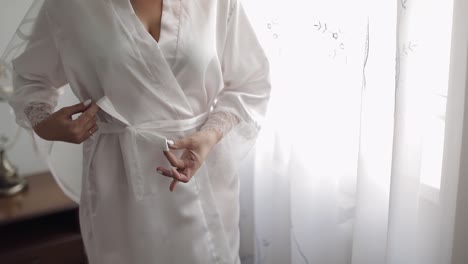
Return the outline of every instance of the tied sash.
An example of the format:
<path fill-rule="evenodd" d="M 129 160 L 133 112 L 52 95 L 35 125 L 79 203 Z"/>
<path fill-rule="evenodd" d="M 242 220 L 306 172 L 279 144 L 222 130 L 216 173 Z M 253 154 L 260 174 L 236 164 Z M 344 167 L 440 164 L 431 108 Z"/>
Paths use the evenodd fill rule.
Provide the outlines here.
<path fill-rule="evenodd" d="M 189 119 L 181 120 L 152 121 L 134 125 L 130 124 L 121 114 L 119 114 L 108 97 L 104 96 L 96 102 L 100 109 L 114 118 L 114 122 L 96 122 L 99 128 L 94 136 L 96 137 L 92 145 L 92 149 L 86 161 L 85 172 L 88 173 L 96 150 L 97 142 L 97 138 L 109 134 L 118 134 L 122 150 L 122 154 L 128 182 L 130 183 L 134 193 L 136 200 L 142 200 L 145 195 L 145 184 L 146 186 L 145 176 L 156 174 L 156 159 L 152 162 L 147 160 L 147 156 L 144 149 L 151 147 L 151 152 L 159 152 L 168 151 L 168 139 L 161 135 L 161 131 L 178 133 L 198 128 L 208 119 L 208 112 Z M 89 178 L 87 174 L 85 178 Z"/>

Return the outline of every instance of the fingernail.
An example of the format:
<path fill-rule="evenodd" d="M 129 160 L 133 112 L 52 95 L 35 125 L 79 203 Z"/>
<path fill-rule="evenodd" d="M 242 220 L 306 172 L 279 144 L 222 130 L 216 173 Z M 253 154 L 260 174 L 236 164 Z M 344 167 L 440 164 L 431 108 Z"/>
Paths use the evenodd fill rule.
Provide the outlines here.
<path fill-rule="evenodd" d="M 92 99 L 89 99 L 85 101 L 84 104 L 85 106 L 89 106 L 92 102 Z"/>
<path fill-rule="evenodd" d="M 162 175 L 163 175 L 163 172 L 161 170 L 157 170 L 158 173 Z"/>
<path fill-rule="evenodd" d="M 174 145 L 175 143 L 175 142 L 171 140 L 167 140 L 167 143 L 170 145 Z"/>

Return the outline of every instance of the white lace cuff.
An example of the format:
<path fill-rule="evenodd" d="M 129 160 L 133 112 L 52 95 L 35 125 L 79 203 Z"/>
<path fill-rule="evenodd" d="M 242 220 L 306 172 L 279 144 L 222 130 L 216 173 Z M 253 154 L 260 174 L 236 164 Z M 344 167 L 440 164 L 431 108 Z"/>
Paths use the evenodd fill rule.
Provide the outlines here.
<path fill-rule="evenodd" d="M 229 112 L 214 112 L 216 113 L 211 113 L 208 119 L 202 127 L 201 129 L 202 131 L 209 130 L 215 130 L 221 133 L 222 135 L 223 136 L 227 134 L 232 128 L 240 122 L 240 119 L 235 115 Z"/>
<path fill-rule="evenodd" d="M 53 112 L 52 106 L 46 103 L 37 102 L 33 102 L 31 103 L 30 103 L 25 107 L 24 112 L 30 123 L 32 128 L 33 128 L 38 124 L 50 116 Z"/>

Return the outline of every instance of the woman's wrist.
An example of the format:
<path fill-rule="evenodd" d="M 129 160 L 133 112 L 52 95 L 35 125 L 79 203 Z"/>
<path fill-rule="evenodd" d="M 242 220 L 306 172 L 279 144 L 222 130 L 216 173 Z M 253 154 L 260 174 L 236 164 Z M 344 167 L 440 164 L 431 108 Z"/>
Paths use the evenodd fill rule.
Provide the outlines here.
<path fill-rule="evenodd" d="M 218 143 L 221 139 L 223 135 L 222 132 L 216 129 L 212 128 L 208 129 L 201 130 L 207 137 L 208 142 L 212 147 Z"/>

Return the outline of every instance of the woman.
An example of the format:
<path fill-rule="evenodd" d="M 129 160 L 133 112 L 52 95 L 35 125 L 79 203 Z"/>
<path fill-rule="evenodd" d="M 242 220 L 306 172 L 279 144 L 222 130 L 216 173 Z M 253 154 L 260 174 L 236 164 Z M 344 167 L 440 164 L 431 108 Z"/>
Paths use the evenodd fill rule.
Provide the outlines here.
<path fill-rule="evenodd" d="M 18 124 L 35 132 L 40 137 L 47 140 L 83 143 L 83 174 L 81 194 L 78 186 L 61 185 L 66 193 L 80 202 L 80 220 L 83 237 L 90 263 L 241 263 L 238 256 L 239 242 L 239 181 L 235 170 L 240 158 L 252 145 L 259 128 L 259 122 L 265 113 L 270 91 L 268 63 L 244 12 L 239 0 L 164 1 L 160 0 L 44 0 L 26 50 L 13 61 L 15 90 L 10 102 L 16 114 Z M 82 103 L 53 111 L 57 103 L 59 87 L 68 84 Z M 60 184 L 62 175 L 55 175 Z M 78 119 L 71 117 L 80 112 Z"/>

